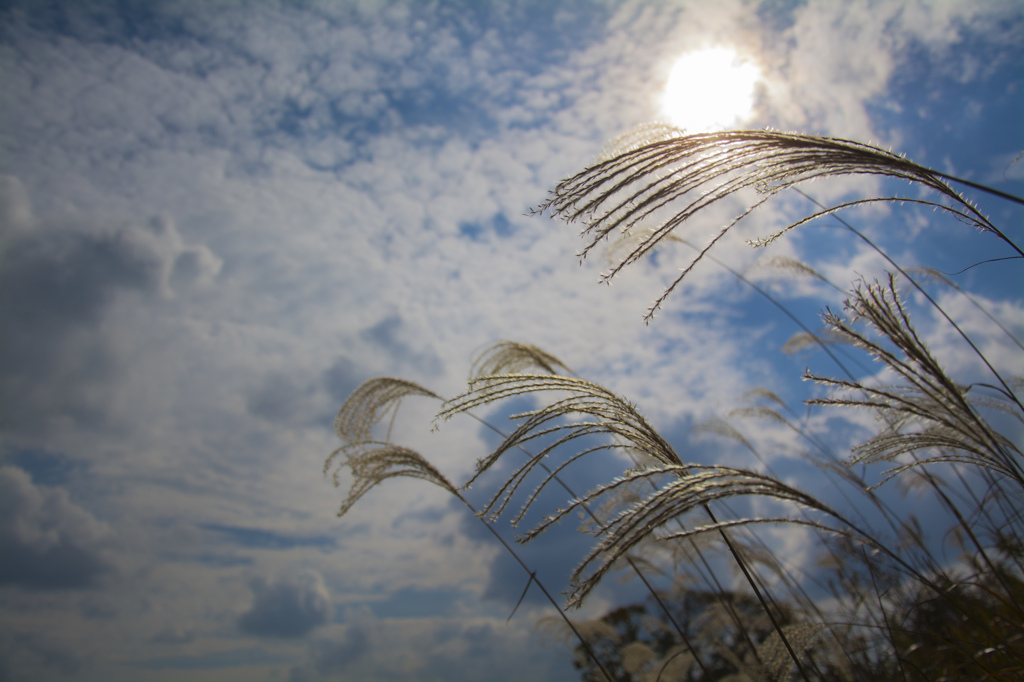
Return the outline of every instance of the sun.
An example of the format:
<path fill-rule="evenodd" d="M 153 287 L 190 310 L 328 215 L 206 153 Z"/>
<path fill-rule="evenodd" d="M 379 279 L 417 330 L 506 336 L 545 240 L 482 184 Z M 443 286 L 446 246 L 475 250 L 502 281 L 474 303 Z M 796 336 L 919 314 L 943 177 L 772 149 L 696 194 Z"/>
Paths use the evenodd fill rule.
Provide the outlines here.
<path fill-rule="evenodd" d="M 749 119 L 753 113 L 755 87 L 761 78 L 761 71 L 754 63 L 742 59 L 735 50 L 727 47 L 717 47 L 689 53 L 680 57 L 672 69 L 661 102 L 662 112 L 671 123 L 692 133 L 707 132 L 729 128 Z"/>

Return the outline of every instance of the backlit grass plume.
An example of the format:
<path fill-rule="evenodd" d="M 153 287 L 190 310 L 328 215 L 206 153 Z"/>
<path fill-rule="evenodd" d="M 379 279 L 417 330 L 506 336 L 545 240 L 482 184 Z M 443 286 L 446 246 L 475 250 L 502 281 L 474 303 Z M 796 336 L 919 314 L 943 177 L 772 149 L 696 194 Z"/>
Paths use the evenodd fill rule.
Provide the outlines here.
<path fill-rule="evenodd" d="M 482 511 L 497 516 L 502 513 L 528 475 L 551 453 L 580 439 L 588 439 L 568 460 L 549 472 L 535 489 L 512 522 L 517 524 L 540 493 L 567 466 L 594 452 L 627 448 L 664 464 L 682 464 L 672 448 L 650 425 L 632 404 L 597 384 L 576 378 L 544 374 L 504 374 L 478 377 L 470 381 L 470 391 L 445 403 L 438 417 L 444 419 L 502 399 L 543 391 L 563 392 L 567 395 L 538 409 L 513 416 L 522 422 L 492 453 L 478 461 L 476 473 L 469 484 L 493 466 L 505 453 L 543 438 L 551 438 L 552 442 L 541 448 L 514 472 L 498 490 Z M 591 419 L 566 421 L 566 417 L 586 416 Z M 590 437 L 603 437 L 595 443 Z"/>
<path fill-rule="evenodd" d="M 923 204 L 945 211 L 1006 243 L 1021 258 L 1024 252 L 970 203 L 944 181 L 953 178 L 876 147 L 844 139 L 768 131 L 729 131 L 688 135 L 679 130 L 659 130 L 650 143 L 637 146 L 635 136 L 618 152 L 558 184 L 550 198 L 536 209 L 569 222 L 582 221 L 587 242 L 580 255 L 585 257 L 597 244 L 617 231 L 628 234 L 645 229 L 632 249 L 604 275 L 607 280 L 651 251 L 662 239 L 716 203 L 745 189 L 755 189 L 764 196 L 725 226 L 704 245 L 648 311 L 645 319 L 650 319 L 672 291 L 716 243 L 743 218 L 780 191 L 816 178 L 863 174 L 903 179 L 938 193 L 936 200 L 894 196 L 867 198 L 846 202 L 807 216 L 752 244 L 765 245 L 793 228 L 846 207 L 873 202 L 899 202 Z M 667 210 L 667 219 L 655 216 Z"/>
<path fill-rule="evenodd" d="M 477 357 L 470 371 L 470 379 L 492 375 L 526 373 L 532 370 L 538 370 L 550 374 L 559 374 L 560 369 L 571 374 L 571 370 L 559 359 L 534 345 L 507 340 L 493 344 Z"/>
<path fill-rule="evenodd" d="M 897 291 L 894 277 L 890 274 L 885 283 L 859 283 L 845 303 L 849 320 L 829 310 L 824 316 L 826 323 L 838 338 L 869 353 L 893 372 L 899 383 L 889 386 L 868 386 L 861 382 L 824 377 L 808 372 L 806 378 L 844 390 L 843 396 L 809 400 L 810 404 L 874 408 L 886 424 L 880 433 L 856 449 L 854 462 L 892 461 L 903 454 L 920 453 L 921 457 L 885 472 L 890 477 L 921 464 L 942 462 L 980 466 L 1024 487 L 1021 453 L 1015 444 L 991 428 L 974 407 L 970 396 L 971 386 L 960 385 L 951 379 L 918 336 Z M 988 386 L 1002 406 L 1019 420 L 1024 417 L 1019 411 L 1016 397 L 999 386 Z M 889 344 L 885 345 L 854 325 L 862 320 Z"/>
<path fill-rule="evenodd" d="M 403 398 L 412 395 L 426 396 L 440 400 L 439 396 L 415 383 L 393 378 L 376 378 L 366 382 L 356 389 L 339 411 L 334 423 L 334 430 L 344 444 L 330 454 L 324 465 L 324 475 L 331 473 L 335 486 L 340 485 L 342 472 L 348 469 L 352 478 L 351 488 L 339 507 L 339 517 L 348 512 L 355 503 L 375 486 L 390 478 L 414 478 L 428 481 L 458 496 L 457 488 L 418 452 L 384 440 L 374 440 L 373 429 L 389 414 L 393 418 Z"/>
<path fill-rule="evenodd" d="M 633 484 L 641 480 L 657 480 L 652 493 L 623 510 L 597 533 L 599 540 L 572 574 L 572 589 L 568 597 L 570 606 L 579 606 L 618 561 L 640 543 L 654 536 L 663 541 L 686 539 L 706 533 L 720 533 L 728 529 L 764 524 L 784 524 L 807 525 L 826 532 L 857 535 L 852 525 L 837 512 L 815 498 L 772 477 L 747 470 L 721 466 L 690 465 L 659 465 L 648 469 L 628 471 L 621 477 L 598 487 L 549 516 L 524 536 L 523 541 L 529 541 L 584 504 L 592 504 L 619 487 Z M 708 512 L 711 504 L 741 497 L 746 498 L 760 497 L 801 506 L 821 512 L 843 523 L 837 528 L 800 517 L 748 517 L 719 521 L 712 514 L 710 522 L 674 531 L 665 531 L 668 524 L 682 520 L 692 512 Z M 861 541 L 873 543 L 867 536 L 858 536 Z"/>
<path fill-rule="evenodd" d="M 403 399 L 408 396 L 423 396 L 441 400 L 440 396 L 414 382 L 388 377 L 379 377 L 367 381 L 360 385 L 345 402 L 334 421 L 335 434 L 344 441 L 350 442 L 370 439 L 372 435 L 372 428 L 382 422 L 385 415 L 391 413 L 393 417 Z"/>

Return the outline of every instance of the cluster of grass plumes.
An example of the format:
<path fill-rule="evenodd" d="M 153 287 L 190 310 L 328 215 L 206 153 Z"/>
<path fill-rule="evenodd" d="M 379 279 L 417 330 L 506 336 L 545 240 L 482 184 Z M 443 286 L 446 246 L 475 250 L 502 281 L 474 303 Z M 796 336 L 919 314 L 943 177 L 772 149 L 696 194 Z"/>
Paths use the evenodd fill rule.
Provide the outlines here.
<path fill-rule="evenodd" d="M 426 397 L 441 400 L 437 394 L 415 383 L 400 379 L 382 377 L 369 380 L 358 387 L 340 409 L 334 424 L 336 434 L 344 444 L 329 455 L 324 464 L 324 475 L 330 475 L 336 487 L 341 485 L 344 471 L 351 476 L 351 486 L 338 511 L 339 518 L 350 511 L 356 502 L 377 485 L 394 478 L 412 478 L 431 482 L 451 494 L 475 514 L 482 517 L 462 493 L 461 489 L 453 484 L 419 452 L 391 442 L 392 424 L 402 400 L 410 396 Z M 551 594 L 537 578 L 535 573 L 491 525 L 484 520 L 484 525 L 529 576 L 526 588 L 535 583 L 559 614 L 566 628 L 575 634 L 578 645 L 589 657 L 589 661 L 609 682 L 613 679 L 604 669 L 601 660 L 593 654 L 587 641 Z M 514 344 L 497 344 L 496 353 L 506 352 L 506 360 L 532 356 L 542 360 L 546 357 L 539 349 L 523 345 L 517 353 Z M 385 437 L 381 440 L 375 439 L 374 431 L 390 415 Z"/>
<path fill-rule="evenodd" d="M 628 398 L 576 375 L 556 357 L 532 345 L 502 341 L 475 359 L 466 392 L 441 403 L 435 426 L 513 398 L 534 397 L 538 406 L 511 416 L 514 426 L 462 484 L 456 485 L 417 453 L 372 433 L 394 418 L 399 401 L 410 396 L 441 397 L 410 382 L 385 378 L 363 384 L 344 405 L 334 426 L 343 443 L 326 465 L 354 479 L 342 513 L 377 484 L 395 476 L 429 480 L 465 502 L 464 488 L 488 480 L 484 474 L 505 470 L 477 514 L 490 529 L 508 513 L 513 527 L 532 519 L 518 539 L 526 543 L 578 512 L 595 542 L 570 577 L 567 605 L 578 608 L 611 573 L 628 568 L 648 589 L 648 599 L 578 626 L 561 611 L 557 623 L 576 640 L 577 664 L 585 680 L 876 680 L 1019 679 L 1024 672 L 1024 477 L 1021 446 L 985 418 L 994 413 L 1024 424 L 1018 379 L 999 372 L 961 327 L 909 273 L 835 212 L 861 203 L 901 201 L 931 206 L 997 238 L 1012 259 L 1024 252 L 948 183 L 952 178 L 875 147 L 847 140 L 761 131 L 685 135 L 674 129 L 653 126 L 626 137 L 593 166 L 562 182 L 540 210 L 570 221 L 584 220 L 585 255 L 612 233 L 625 248 L 608 278 L 668 240 L 691 247 L 697 253 L 648 312 L 648 319 L 697 262 L 706 259 L 722 266 L 777 307 L 802 330 L 794 347 L 813 343 L 833 361 L 841 378 L 808 372 L 805 377 L 831 392 L 805 401 L 813 408 L 869 410 L 877 417 L 878 432 L 848 453 L 836 453 L 827 434 L 813 432 L 775 392 L 754 389 L 728 419 L 710 419 L 698 428 L 731 439 L 756 456 L 760 468 L 688 462 Z M 808 179 L 854 174 L 878 175 L 906 180 L 937 197 L 868 197 L 821 209 L 752 244 L 759 247 L 814 219 L 833 216 L 887 260 L 895 272 L 881 281 L 855 281 L 841 313 L 824 311 L 825 331 L 813 331 L 771 294 L 709 253 L 723 235 L 765 201 Z M 949 375 L 915 328 L 897 286 L 905 279 L 961 337 L 990 372 L 991 380 L 962 386 Z M 805 454 L 836 493 L 812 494 L 777 475 L 743 430 L 748 420 L 768 420 L 792 430 L 794 454 Z M 707 208 L 748 188 L 762 195 L 706 244 L 693 246 L 679 229 Z M 896 509 L 880 487 L 889 480 L 930 498 L 950 521 L 941 540 L 930 538 L 916 515 Z M 800 533 L 817 548 L 816 568 L 789 564 L 764 529 L 781 527 Z M 592 471 L 595 457 L 618 473 L 579 494 L 567 484 L 577 471 Z M 845 345 L 872 358 L 878 371 L 853 374 L 839 355 Z M 825 281 L 810 265 L 777 258 L 772 267 Z M 545 490 L 563 488 L 566 502 L 547 509 Z M 974 298 L 1001 334 L 1013 334 Z"/>

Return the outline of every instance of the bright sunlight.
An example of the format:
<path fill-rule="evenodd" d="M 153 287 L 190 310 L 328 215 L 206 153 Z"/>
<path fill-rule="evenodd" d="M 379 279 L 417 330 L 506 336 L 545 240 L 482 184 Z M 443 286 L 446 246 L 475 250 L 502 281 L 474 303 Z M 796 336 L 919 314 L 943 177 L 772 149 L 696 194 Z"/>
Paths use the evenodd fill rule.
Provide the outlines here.
<path fill-rule="evenodd" d="M 705 132 L 726 129 L 752 116 L 755 86 L 762 76 L 756 64 L 743 60 L 732 48 L 720 47 L 689 53 L 681 57 L 672 68 L 662 99 L 662 111 L 671 123 L 692 133 Z"/>

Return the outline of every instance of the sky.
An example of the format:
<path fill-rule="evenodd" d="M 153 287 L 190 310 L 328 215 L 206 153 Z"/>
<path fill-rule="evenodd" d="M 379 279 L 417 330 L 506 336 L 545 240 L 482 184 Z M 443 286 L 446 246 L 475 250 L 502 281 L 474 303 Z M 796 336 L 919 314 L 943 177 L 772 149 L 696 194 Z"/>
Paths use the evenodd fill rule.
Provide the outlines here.
<path fill-rule="evenodd" d="M 0 680 L 572 680 L 569 650 L 541 636 L 534 624 L 552 612 L 534 587 L 509 620 L 528 578 L 459 502 L 423 481 L 389 481 L 337 519 L 343 495 L 322 473 L 324 459 L 339 445 L 331 424 L 342 403 L 361 382 L 378 375 L 404 377 L 447 397 L 462 393 L 474 355 L 502 338 L 532 343 L 635 403 L 689 461 L 754 465 L 741 448 L 695 427 L 708 419 L 726 417 L 752 386 L 769 386 L 798 412 L 817 389 L 799 378 L 806 367 L 835 373 L 821 354 L 779 350 L 799 328 L 722 266 L 704 262 L 647 325 L 643 314 L 689 257 L 668 247 L 601 286 L 607 256 L 595 252 L 581 264 L 579 227 L 531 214 L 559 181 L 598 159 L 614 138 L 646 122 L 773 129 L 851 138 L 891 149 L 932 168 L 1024 196 L 1024 9 L 1013 0 L 741 1 L 189 1 L 2 0 L 0 9 Z M 811 328 L 826 305 L 841 309 L 842 293 L 767 266 L 773 257 L 801 258 L 843 289 L 885 270 L 876 253 L 831 221 L 818 221 L 761 251 L 743 243 L 813 209 L 806 198 L 789 192 L 749 219 L 714 255 L 779 297 Z M 900 262 L 954 272 L 1010 253 L 992 238 L 929 209 L 879 206 L 846 214 Z M 436 402 L 404 404 L 393 434 L 459 482 L 497 438 L 468 418 L 431 428 Z M 1007 259 L 951 277 L 1019 336 L 1024 333 L 1021 266 Z M 555 594 L 591 541 L 568 522 L 523 548 L 523 556 Z M 1020 351 L 955 290 L 933 290 L 1000 368 L 1020 373 Z M 665 94 L 678 59 L 712 49 L 736 55 L 715 89 L 678 100 Z M 985 370 L 930 308 L 914 312 L 921 334 L 959 380 L 984 380 Z M 788 478 L 815 486 L 785 429 L 759 423 L 740 425 Z M 870 416 L 815 409 L 805 423 L 847 449 L 870 436 Z M 892 191 L 917 198 L 919 189 L 850 176 L 804 188 L 822 202 Z M 968 196 L 1018 243 L 1024 238 L 1022 207 L 979 192 Z M 580 618 L 643 597 L 634 584 L 611 581 L 594 594 Z M 728 204 L 688 230 L 687 239 L 703 240 L 743 206 Z M 612 460 L 573 474 L 590 485 L 622 468 Z M 707 121 L 687 116 L 728 96 L 740 102 Z M 809 559 L 796 536 L 787 541 L 794 561 Z M 507 412 L 526 402 L 484 414 L 503 429 Z M 724 87 L 736 73 L 753 79 Z"/>

